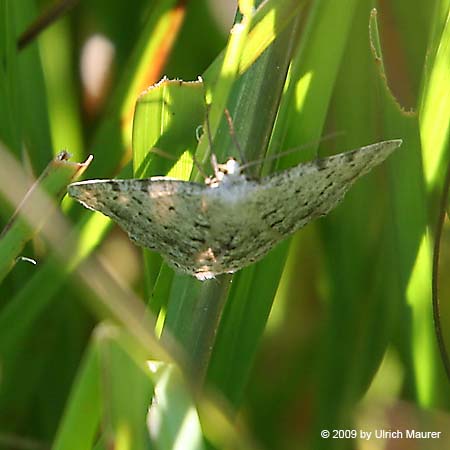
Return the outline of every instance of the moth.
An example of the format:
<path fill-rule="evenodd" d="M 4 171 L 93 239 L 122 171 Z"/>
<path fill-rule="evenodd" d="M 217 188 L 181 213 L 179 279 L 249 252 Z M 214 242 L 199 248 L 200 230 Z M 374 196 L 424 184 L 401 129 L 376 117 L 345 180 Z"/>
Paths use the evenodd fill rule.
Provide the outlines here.
<path fill-rule="evenodd" d="M 353 183 L 381 163 L 401 144 L 402 140 L 388 140 L 336 155 L 304 163 L 257 180 L 250 179 L 243 172 L 242 167 L 234 158 L 215 166 L 215 174 L 203 184 L 164 177 L 153 177 L 146 179 L 107 179 L 76 182 L 68 186 L 69 195 L 86 207 L 110 217 L 122 227 L 136 244 L 160 253 L 171 267 L 179 271 L 193 276 L 200 280 L 207 280 L 224 273 L 233 273 L 259 260 L 271 250 L 276 244 L 313 220 L 330 212 L 342 199 Z"/>

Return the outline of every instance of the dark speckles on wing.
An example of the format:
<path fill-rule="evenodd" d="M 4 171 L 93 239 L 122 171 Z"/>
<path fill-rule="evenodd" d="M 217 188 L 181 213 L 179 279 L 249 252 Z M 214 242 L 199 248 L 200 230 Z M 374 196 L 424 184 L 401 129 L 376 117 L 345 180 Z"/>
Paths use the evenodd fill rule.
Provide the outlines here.
<path fill-rule="evenodd" d="M 211 225 L 208 223 L 203 223 L 196 221 L 194 221 L 193 224 L 195 228 L 203 229 L 205 230 L 209 230 L 211 229 Z"/>
<path fill-rule="evenodd" d="M 327 169 L 328 167 L 328 160 L 325 158 L 319 158 L 321 159 L 317 159 L 315 162 L 317 169 L 319 172 Z"/>
<path fill-rule="evenodd" d="M 171 260 L 177 259 L 179 267 L 186 267 L 189 263 L 185 260 L 190 257 L 206 243 L 204 232 L 209 223 L 202 220 L 196 221 L 204 227 L 197 233 L 193 225 L 191 234 L 186 231 L 186 221 L 190 218 L 199 214 L 201 193 L 205 190 L 203 185 L 158 177 L 158 179 L 140 180 L 108 180 L 74 183 L 69 190 L 70 195 L 81 201 L 87 206 L 113 218 L 130 236 L 138 244 L 156 250 Z M 181 188 L 182 192 L 177 192 Z"/>
<path fill-rule="evenodd" d="M 335 207 L 356 180 L 382 161 L 399 145 L 399 140 L 373 145 L 351 152 L 309 162 L 265 178 L 258 182 L 243 179 L 213 188 L 204 185 L 157 177 L 145 180 L 103 180 L 75 183 L 69 186 L 69 194 L 88 207 L 113 217 L 137 244 L 160 252 L 172 266 L 183 272 L 196 276 L 200 279 L 210 278 L 221 273 L 235 271 L 260 259 L 280 241 L 315 218 L 326 214 Z"/>
<path fill-rule="evenodd" d="M 262 180 L 260 185 L 264 188 L 256 195 L 256 200 L 261 207 L 261 218 L 266 225 L 284 235 L 289 234 L 314 219 L 327 213 L 336 206 L 354 182 L 373 167 L 381 162 L 399 145 L 399 141 L 376 144 L 352 151 L 298 165 L 281 173 L 277 173 Z"/>
<path fill-rule="evenodd" d="M 206 242 L 205 238 L 201 237 L 191 236 L 189 238 L 191 241 L 196 242 L 202 244 L 206 244 Z"/>
<path fill-rule="evenodd" d="M 143 204 L 143 200 L 142 200 L 138 197 L 136 195 L 132 195 L 131 199 L 135 202 L 140 206 L 144 205 Z"/>
<path fill-rule="evenodd" d="M 351 166 L 352 166 L 352 162 L 353 163 L 357 164 L 354 162 L 356 153 L 354 151 L 350 151 L 342 154 L 342 157 L 345 163 Z"/>
<path fill-rule="evenodd" d="M 278 211 L 278 209 L 274 208 L 272 209 L 270 209 L 266 212 L 264 211 L 261 217 L 262 220 L 265 221 L 271 216 L 276 215 Z"/>
<path fill-rule="evenodd" d="M 107 182 L 107 184 L 111 189 L 111 190 L 116 192 L 120 192 L 121 190 L 120 184 L 116 181 L 110 180 L 112 181 Z"/>

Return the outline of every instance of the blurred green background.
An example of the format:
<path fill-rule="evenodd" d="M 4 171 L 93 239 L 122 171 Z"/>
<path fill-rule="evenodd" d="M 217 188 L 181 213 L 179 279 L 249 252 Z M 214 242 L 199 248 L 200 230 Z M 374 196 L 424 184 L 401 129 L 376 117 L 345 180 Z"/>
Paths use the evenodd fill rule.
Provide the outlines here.
<path fill-rule="evenodd" d="M 23 218 L 6 227 L 0 241 L 0 449 L 207 449 L 211 448 L 388 450 L 405 449 L 450 449 L 450 388 L 435 334 L 450 343 L 449 268 L 449 224 L 445 215 L 448 186 L 450 106 L 450 1 L 289 0 L 243 1 L 236 20 L 236 1 L 68 1 L 0 0 L 0 224 L 6 226 L 18 206 Z M 94 156 L 84 178 L 165 175 L 191 179 L 192 153 L 208 168 L 208 142 L 195 140 L 196 128 L 204 122 L 204 95 L 212 102 L 210 116 L 214 150 L 221 161 L 236 153 L 222 110 L 229 108 L 246 159 L 253 160 L 307 143 L 309 147 L 264 165 L 264 174 L 308 160 L 388 139 L 403 139 L 403 146 L 382 165 L 356 184 L 337 210 L 296 233 L 258 263 L 234 275 L 203 283 L 171 272 L 159 256 L 135 247 L 118 226 L 62 197 L 70 178 L 74 178 L 79 166 L 49 163 L 64 148 L 76 163 Z M 375 437 L 375 430 L 442 432 L 437 439 L 388 439 Z M 36 197 L 20 203 L 32 181 L 42 175 L 38 184 L 57 202 L 57 212 Z M 36 38 L 26 34 L 58 4 L 66 7 Z M 205 85 L 164 82 L 139 98 L 140 92 L 164 77 L 192 82 L 202 75 Z M 176 156 L 177 162 L 147 154 L 152 145 Z M 322 438 L 321 430 L 349 430 L 343 438 Z M 440 330 L 433 320 L 433 291 L 435 304 L 440 300 Z M 353 435 L 351 430 L 373 432 L 369 440 Z M 21 260 L 20 256 L 35 259 L 37 265 Z M 235 20 L 243 25 L 229 34 Z M 320 145 L 319 138 L 335 133 Z"/>

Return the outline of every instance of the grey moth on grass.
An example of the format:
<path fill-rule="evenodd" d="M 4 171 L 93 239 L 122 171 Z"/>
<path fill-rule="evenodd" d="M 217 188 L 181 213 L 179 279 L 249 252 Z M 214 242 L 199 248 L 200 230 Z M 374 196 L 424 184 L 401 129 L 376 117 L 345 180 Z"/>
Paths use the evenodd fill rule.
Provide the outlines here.
<path fill-rule="evenodd" d="M 119 224 L 136 244 L 160 253 L 171 266 L 180 272 L 189 274 L 200 280 L 210 279 L 222 273 L 232 273 L 259 260 L 271 250 L 276 244 L 313 220 L 327 214 L 341 201 L 345 194 L 356 181 L 382 162 L 401 144 L 402 140 L 391 140 L 374 144 L 336 155 L 304 163 L 257 180 L 251 180 L 242 172 L 240 164 L 232 159 L 217 168 L 215 175 L 204 184 L 173 179 L 166 177 L 154 177 L 146 179 L 114 179 L 92 180 L 72 183 L 68 187 L 69 195 L 88 208 L 105 214 Z"/>

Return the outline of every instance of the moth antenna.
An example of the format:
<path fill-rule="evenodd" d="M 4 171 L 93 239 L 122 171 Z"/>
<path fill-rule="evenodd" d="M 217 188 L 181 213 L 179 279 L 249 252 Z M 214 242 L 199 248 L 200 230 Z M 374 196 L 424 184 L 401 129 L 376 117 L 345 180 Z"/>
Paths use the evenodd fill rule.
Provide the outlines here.
<path fill-rule="evenodd" d="M 238 151 L 241 161 L 245 166 L 246 160 L 243 151 L 237 139 L 233 122 L 232 118 L 228 109 L 226 107 L 224 111 L 227 120 L 231 138 L 234 144 Z"/>
<path fill-rule="evenodd" d="M 152 147 L 150 150 L 150 152 L 167 159 L 176 161 L 178 159 L 169 153 L 163 150 L 156 147 Z"/>
<path fill-rule="evenodd" d="M 192 156 L 194 165 L 195 165 L 201 175 L 206 179 L 208 178 L 208 175 L 206 173 L 206 172 L 199 161 L 197 159 L 194 153 Z"/>
<path fill-rule="evenodd" d="M 156 147 L 151 147 L 150 152 L 154 153 L 164 158 L 172 160 L 177 161 L 178 159 L 172 155 Z M 196 158 L 195 155 L 192 155 L 193 162 L 196 167 L 201 174 L 205 179 L 209 177 L 208 176 L 205 171 L 204 169 Z"/>
<path fill-rule="evenodd" d="M 213 169 L 215 177 L 218 177 L 219 175 L 220 170 L 219 169 L 219 165 L 217 161 L 216 155 L 213 152 L 211 155 L 211 165 Z"/>
<path fill-rule="evenodd" d="M 211 104 L 207 103 L 206 104 L 205 119 L 206 125 L 206 129 L 209 142 L 211 151 L 211 153 L 214 153 L 213 148 L 213 142 L 212 138 L 210 122 L 209 115 Z"/>
<path fill-rule="evenodd" d="M 215 176 L 218 177 L 219 171 L 220 173 L 219 166 L 216 156 L 213 149 L 213 143 L 210 124 L 209 113 L 211 105 L 210 103 L 206 103 L 206 109 L 205 118 L 207 134 L 210 146 L 211 152 L 211 164 Z"/>
<path fill-rule="evenodd" d="M 263 163 L 268 161 L 275 160 L 288 155 L 310 147 L 313 145 L 316 145 L 325 141 L 344 134 L 344 132 L 335 132 L 327 135 L 317 140 L 310 143 L 304 144 L 273 155 L 243 164 L 240 168 L 243 170 L 249 167 Z M 319 157 L 317 153 L 317 158 Z"/>

